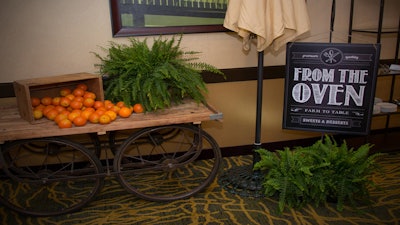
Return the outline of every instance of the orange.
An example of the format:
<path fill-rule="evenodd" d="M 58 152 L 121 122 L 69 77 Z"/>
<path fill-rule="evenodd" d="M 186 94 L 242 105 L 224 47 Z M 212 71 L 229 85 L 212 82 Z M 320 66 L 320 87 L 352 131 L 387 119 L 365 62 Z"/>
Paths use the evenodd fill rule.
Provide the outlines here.
<path fill-rule="evenodd" d="M 135 113 L 143 113 L 144 112 L 144 108 L 143 107 L 140 103 L 136 103 L 135 105 L 134 103 L 133 110 Z"/>
<path fill-rule="evenodd" d="M 99 123 L 99 121 L 100 115 L 95 112 L 94 112 L 91 114 L 90 115 L 88 120 L 92 123 Z"/>
<path fill-rule="evenodd" d="M 86 111 L 94 112 L 97 110 L 91 107 L 88 107 L 83 110 Z"/>
<path fill-rule="evenodd" d="M 34 119 L 41 119 L 43 116 L 43 112 L 40 110 L 36 109 L 33 111 L 33 115 Z"/>
<path fill-rule="evenodd" d="M 71 94 L 66 95 L 65 97 L 70 99 L 72 101 L 75 97 L 75 95 Z"/>
<path fill-rule="evenodd" d="M 44 116 L 46 116 L 49 111 L 55 108 L 56 107 L 52 105 L 48 105 L 44 107 L 42 111 Z"/>
<path fill-rule="evenodd" d="M 98 110 L 107 111 L 105 107 L 103 106 L 99 107 L 94 109 L 97 111 Z"/>
<path fill-rule="evenodd" d="M 82 112 L 80 115 L 87 119 L 89 119 L 90 115 L 95 112 L 89 110 L 85 110 L 83 111 Z"/>
<path fill-rule="evenodd" d="M 70 113 L 70 111 L 66 110 L 62 111 L 58 114 L 62 114 L 69 115 Z"/>
<path fill-rule="evenodd" d="M 126 107 L 123 107 L 119 110 L 118 115 L 121 117 L 125 118 L 129 117 L 132 113 L 131 109 L 125 106 Z"/>
<path fill-rule="evenodd" d="M 55 97 L 53 98 L 52 99 L 52 105 L 55 105 L 56 106 L 60 104 L 61 97 Z"/>
<path fill-rule="evenodd" d="M 77 116 L 77 117 L 73 119 L 73 124 L 76 126 L 83 126 L 87 123 L 87 119 L 85 117 L 81 116 Z"/>
<path fill-rule="evenodd" d="M 96 100 L 94 103 L 93 107 L 96 109 L 101 108 L 99 107 L 104 107 L 104 103 L 102 101 Z"/>
<path fill-rule="evenodd" d="M 120 109 L 121 108 L 116 105 L 114 105 L 110 110 L 115 112 L 117 115 L 118 113 Z"/>
<path fill-rule="evenodd" d="M 95 102 L 95 100 L 91 98 L 85 98 L 83 102 L 83 105 L 86 107 L 93 107 Z"/>
<path fill-rule="evenodd" d="M 109 109 L 113 108 L 114 104 L 109 100 L 105 100 L 104 102 L 104 106 L 107 110 L 111 110 Z"/>
<path fill-rule="evenodd" d="M 113 104 L 111 100 L 104 100 L 103 104 L 104 102 L 104 105 L 110 104 Z"/>
<path fill-rule="evenodd" d="M 66 111 L 66 108 L 60 105 L 58 105 L 53 108 L 56 109 L 60 114 L 62 111 Z"/>
<path fill-rule="evenodd" d="M 72 93 L 75 97 L 82 97 L 84 95 L 85 91 L 84 90 L 80 88 L 77 88 L 73 90 Z"/>
<path fill-rule="evenodd" d="M 71 101 L 68 97 L 61 97 L 60 101 L 60 105 L 64 107 L 68 107 L 70 105 Z"/>
<path fill-rule="evenodd" d="M 52 103 L 52 98 L 47 96 L 48 97 L 44 97 L 41 99 L 41 103 L 46 106 L 53 104 Z"/>
<path fill-rule="evenodd" d="M 82 96 L 85 98 L 90 98 L 94 100 L 96 99 L 96 94 L 92 92 L 86 91 L 84 95 Z"/>
<path fill-rule="evenodd" d="M 100 114 L 100 116 L 104 114 L 107 110 L 103 107 L 103 108 L 96 109 L 95 113 L 96 112 L 99 116 Z"/>
<path fill-rule="evenodd" d="M 38 110 L 43 111 L 43 109 L 47 106 L 42 105 L 44 104 L 40 104 L 34 108 L 34 110 Z"/>
<path fill-rule="evenodd" d="M 120 109 L 121 108 L 125 106 L 125 103 L 122 101 L 120 101 L 116 103 L 116 107 L 117 105 Z"/>
<path fill-rule="evenodd" d="M 113 111 L 109 110 L 104 113 L 104 114 L 108 115 L 110 117 L 111 121 L 112 121 L 116 120 L 117 116 L 117 114 Z"/>
<path fill-rule="evenodd" d="M 82 102 L 84 101 L 84 98 L 81 96 L 77 96 L 72 100 Z"/>
<path fill-rule="evenodd" d="M 83 103 L 79 101 L 73 100 L 72 102 L 71 100 L 70 107 L 73 109 L 81 109 L 83 105 Z"/>
<path fill-rule="evenodd" d="M 76 113 L 80 115 L 82 111 L 83 110 L 77 109 L 73 109 L 70 111 Z"/>
<path fill-rule="evenodd" d="M 68 95 L 69 94 L 71 94 L 71 89 L 67 88 L 62 88 L 60 91 L 60 96 L 64 97 Z"/>
<path fill-rule="evenodd" d="M 68 118 L 71 122 L 72 121 L 77 117 L 80 116 L 80 113 L 79 113 L 75 111 L 71 112 L 68 114 Z"/>
<path fill-rule="evenodd" d="M 70 120 L 66 119 L 60 121 L 56 124 L 60 127 L 58 128 L 71 128 L 72 126 L 72 122 Z"/>
<path fill-rule="evenodd" d="M 80 83 L 75 87 L 81 89 L 85 91 L 87 91 L 88 87 L 85 83 Z"/>
<path fill-rule="evenodd" d="M 31 103 L 32 107 L 35 107 L 40 105 L 41 104 L 41 100 L 39 98 L 35 97 L 31 97 Z"/>
<path fill-rule="evenodd" d="M 60 113 L 54 108 L 50 110 L 45 114 L 47 119 L 52 120 L 56 119 L 54 118 Z"/>
<path fill-rule="evenodd" d="M 104 114 L 100 116 L 99 121 L 100 124 L 109 124 L 111 121 L 111 119 L 109 115 L 105 114 Z"/>
<path fill-rule="evenodd" d="M 60 113 L 54 118 L 54 121 L 57 123 L 59 123 L 61 120 L 68 119 L 68 115 Z"/>

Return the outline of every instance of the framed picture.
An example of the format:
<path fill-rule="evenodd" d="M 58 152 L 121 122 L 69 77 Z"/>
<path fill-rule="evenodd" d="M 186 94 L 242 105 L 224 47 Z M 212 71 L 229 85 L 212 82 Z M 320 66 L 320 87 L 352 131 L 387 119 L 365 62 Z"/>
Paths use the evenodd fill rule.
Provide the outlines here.
<path fill-rule="evenodd" d="M 167 34 L 190 33 L 215 32 L 228 31 L 222 25 L 224 20 L 225 14 L 227 8 L 228 0 L 110 0 L 112 27 L 113 36 L 118 37 Z"/>

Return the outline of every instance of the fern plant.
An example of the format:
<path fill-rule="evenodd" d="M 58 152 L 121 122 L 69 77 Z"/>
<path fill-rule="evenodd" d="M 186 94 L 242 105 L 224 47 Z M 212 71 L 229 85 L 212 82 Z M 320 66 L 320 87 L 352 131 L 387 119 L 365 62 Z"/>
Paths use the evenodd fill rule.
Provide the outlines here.
<path fill-rule="evenodd" d="M 279 212 L 283 212 L 285 207 L 294 208 L 298 208 L 303 206 L 308 203 L 315 203 L 316 205 L 333 199 L 337 202 L 336 209 L 342 211 L 347 203 L 355 207 L 358 201 L 369 201 L 369 189 L 376 184 L 369 178 L 373 172 L 379 171 L 379 168 L 375 160 L 381 153 L 369 154 L 369 150 L 373 146 L 369 144 L 364 144 L 356 150 L 348 147 L 345 141 L 339 146 L 335 140 L 329 136 L 325 136 L 325 138 L 318 141 L 312 145 L 307 147 L 297 147 L 292 150 L 288 148 L 274 152 L 270 152 L 264 149 L 255 150 L 260 154 L 260 161 L 255 163 L 254 169 L 267 171 L 263 185 L 267 196 L 279 195 Z"/>
<path fill-rule="evenodd" d="M 333 138 L 325 135 L 325 139 L 317 141 L 314 145 L 309 148 L 302 149 L 311 157 L 314 164 L 324 164 L 323 170 L 314 172 L 314 177 L 317 179 L 324 180 L 324 188 L 321 194 L 325 198 L 314 198 L 315 201 L 328 199 L 336 201 L 338 210 L 342 211 L 346 203 L 348 203 L 355 208 L 357 201 L 369 201 L 369 189 L 376 184 L 370 179 L 371 173 L 379 171 L 379 167 L 375 160 L 378 156 L 383 155 L 379 153 L 373 154 L 369 154 L 369 150 L 373 146 L 369 144 L 365 144 L 356 149 L 348 147 L 345 140 L 340 146 Z"/>
<path fill-rule="evenodd" d="M 105 97 L 110 100 L 115 101 L 123 101 L 130 106 L 136 103 L 141 103 L 147 111 L 153 111 L 168 107 L 173 103 L 181 103 L 184 98 L 188 97 L 198 102 L 205 102 L 205 93 L 207 93 L 207 87 L 201 76 L 201 71 L 206 71 L 218 74 L 223 74 L 220 70 L 213 66 L 202 62 L 197 62 L 198 58 L 194 56 L 201 52 L 189 51 L 183 51 L 180 47 L 182 36 L 177 39 L 174 35 L 170 40 L 159 38 L 155 40 L 151 47 L 147 44 L 147 40 L 140 41 L 134 38 L 129 39 L 130 44 L 118 44 L 112 41 L 109 48 L 101 48 L 108 54 L 104 57 L 97 53 L 94 53 L 96 57 L 100 59 L 101 63 L 96 65 L 100 68 L 100 73 L 105 75 L 104 86 Z"/>
<path fill-rule="evenodd" d="M 306 179 L 310 179 L 312 175 L 310 170 L 312 166 L 308 161 L 308 159 L 303 157 L 301 153 L 295 151 L 291 151 L 288 147 L 283 150 L 277 150 L 275 153 L 262 149 L 255 150 L 260 154 L 261 160 L 254 165 L 254 169 L 268 170 L 264 180 L 263 186 L 265 189 L 266 196 L 272 196 L 277 195 L 279 199 L 278 208 L 280 212 L 284 211 L 285 207 L 294 208 L 299 208 L 308 202 L 309 189 L 306 185 L 310 182 Z"/>

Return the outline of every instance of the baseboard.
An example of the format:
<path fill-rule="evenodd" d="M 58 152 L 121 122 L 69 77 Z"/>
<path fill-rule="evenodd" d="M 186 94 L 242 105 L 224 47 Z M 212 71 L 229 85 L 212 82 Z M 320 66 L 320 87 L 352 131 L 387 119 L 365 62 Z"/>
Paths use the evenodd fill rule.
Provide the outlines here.
<path fill-rule="evenodd" d="M 333 135 L 334 139 L 339 143 L 341 143 L 345 140 L 347 145 L 352 148 L 357 148 L 362 145 L 368 143 L 372 144 L 373 146 L 370 153 L 381 152 L 385 153 L 398 152 L 400 151 L 400 128 L 388 128 L 390 129 L 375 130 L 371 131 L 369 135 L 362 136 L 350 135 Z M 285 147 L 292 148 L 298 146 L 307 146 L 311 145 L 322 137 L 315 137 L 313 138 L 309 138 L 293 140 L 275 142 L 267 143 L 263 143 L 260 147 L 270 151 L 281 150 Z M 242 155 L 250 155 L 254 153 L 255 145 L 242 145 L 244 146 L 222 147 L 221 152 L 223 157 L 228 157 Z"/>

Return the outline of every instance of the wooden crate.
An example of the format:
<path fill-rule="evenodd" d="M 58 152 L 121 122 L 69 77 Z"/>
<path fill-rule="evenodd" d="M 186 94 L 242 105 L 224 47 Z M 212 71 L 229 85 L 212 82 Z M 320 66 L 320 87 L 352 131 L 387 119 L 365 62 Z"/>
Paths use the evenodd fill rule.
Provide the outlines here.
<path fill-rule="evenodd" d="M 88 86 L 88 90 L 95 93 L 97 97 L 96 100 L 100 100 L 103 101 L 104 99 L 103 85 L 101 76 L 88 73 L 78 73 L 76 74 L 69 74 L 56 76 L 28 79 L 15 81 L 13 84 L 15 93 L 17 99 L 17 103 L 20 116 L 24 119 L 33 124 L 36 123 L 40 123 L 41 120 L 35 120 L 33 116 L 33 110 L 31 104 L 31 97 L 35 97 L 42 98 L 47 96 L 51 97 L 55 97 L 60 96 L 60 90 L 63 88 L 69 88 L 72 90 L 80 83 L 84 83 Z"/>

